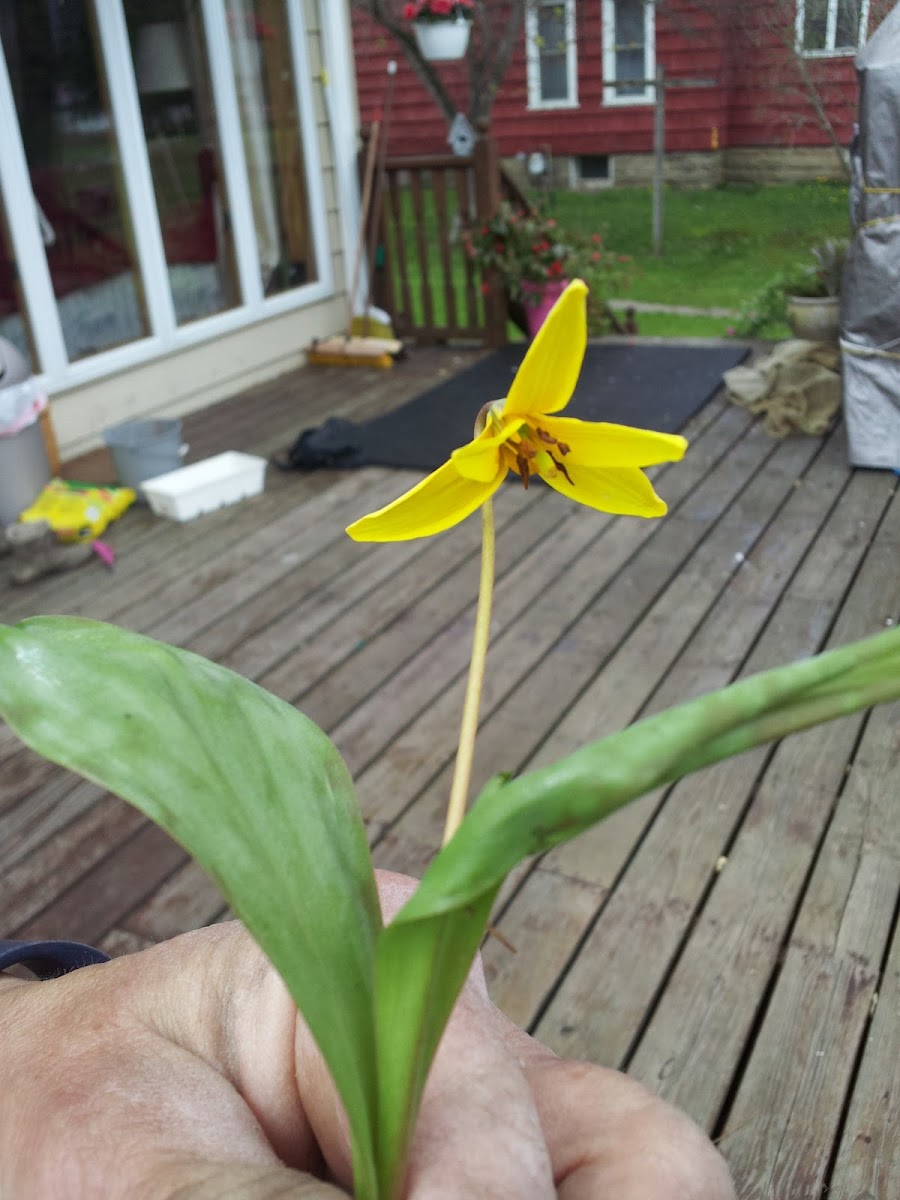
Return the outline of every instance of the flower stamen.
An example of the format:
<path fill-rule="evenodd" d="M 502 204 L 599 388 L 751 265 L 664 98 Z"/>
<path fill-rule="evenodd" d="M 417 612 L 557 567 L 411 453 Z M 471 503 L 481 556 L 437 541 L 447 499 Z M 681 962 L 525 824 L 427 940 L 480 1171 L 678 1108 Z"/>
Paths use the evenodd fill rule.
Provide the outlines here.
<path fill-rule="evenodd" d="M 565 465 L 551 454 L 550 456 L 551 460 L 566 479 L 571 486 L 574 486 L 573 481 Z M 561 454 L 564 454 L 568 452 L 568 446 L 564 451 L 560 445 Z"/>
<path fill-rule="evenodd" d="M 547 431 L 536 426 L 536 436 L 546 444 L 555 445 L 563 456 L 567 455 L 570 451 L 569 445 L 560 441 L 554 437 Z"/>
<path fill-rule="evenodd" d="M 523 487 L 527 490 L 531 476 L 535 475 L 549 477 L 562 474 L 570 485 L 574 486 L 572 478 L 564 463 L 551 452 L 535 445 L 535 441 L 545 446 L 554 446 L 563 458 L 571 451 L 569 445 L 560 441 L 543 428 L 522 423 L 508 439 L 507 459 L 511 467 L 521 476 Z"/>

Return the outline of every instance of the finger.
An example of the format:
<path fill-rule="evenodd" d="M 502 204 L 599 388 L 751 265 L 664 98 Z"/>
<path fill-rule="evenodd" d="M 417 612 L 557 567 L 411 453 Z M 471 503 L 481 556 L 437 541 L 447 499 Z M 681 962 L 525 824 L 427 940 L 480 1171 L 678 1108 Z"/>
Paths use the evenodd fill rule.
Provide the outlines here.
<path fill-rule="evenodd" d="M 229 1075 L 230 1041 L 215 1018 L 224 998 L 204 986 L 204 954 L 196 948 L 190 953 L 172 943 L 166 948 L 41 984 L 22 983 L 4 990 L 0 1019 L 4 1050 L 0 1066 L 0 1093 L 4 1098 L 0 1120 L 0 1195 L 23 1200 L 82 1200 L 101 1195 L 111 1200 L 189 1200 L 237 1196 L 251 1200 L 297 1197 L 331 1200 L 343 1193 L 283 1164 L 252 1108 L 232 1085 Z M 292 1147 L 294 1161 L 305 1156 L 310 1168 L 321 1164 L 298 1100 L 292 1065 L 293 1029 L 290 1025 L 286 1055 L 290 1096 L 278 1097 L 275 1076 L 271 1108 L 277 1117 L 289 1112 L 299 1135 Z M 181 1005 L 170 1002 L 187 988 L 196 1018 L 192 1035 L 208 1057 L 159 1031 L 182 1033 Z M 236 990 L 258 991 L 252 970 Z M 165 982 L 171 969 L 176 968 L 177 982 Z M 223 935 L 238 948 L 244 939 Z"/>
<path fill-rule="evenodd" d="M 460 999 L 443 1038 L 426 1089 L 411 1152 L 408 1181 L 410 1200 L 468 1200 L 475 1196 L 489 1200 L 552 1200 L 556 1197 L 551 1166 L 537 1112 L 525 1075 L 498 1035 L 490 1002 L 480 981 L 480 968 Z"/>
<path fill-rule="evenodd" d="M 295 1074 L 295 1044 L 299 1019 L 297 1010 L 284 984 L 246 930 L 235 921 L 179 937 L 154 949 L 153 960 L 141 958 L 145 977 L 135 988 L 132 1002 L 147 1023 L 162 1036 L 209 1065 L 230 1084 L 257 1119 L 270 1146 L 285 1165 L 315 1171 L 322 1161 L 305 1111 L 306 1081 Z"/>
<path fill-rule="evenodd" d="M 596 1200 L 608 1197 L 617 1200 L 735 1200 L 735 1192 L 724 1160 L 703 1132 L 692 1121 L 622 1073 L 602 1066 L 562 1061 L 503 1017 L 503 1039 L 522 1065 L 530 1085 L 548 1149 L 560 1200 Z"/>

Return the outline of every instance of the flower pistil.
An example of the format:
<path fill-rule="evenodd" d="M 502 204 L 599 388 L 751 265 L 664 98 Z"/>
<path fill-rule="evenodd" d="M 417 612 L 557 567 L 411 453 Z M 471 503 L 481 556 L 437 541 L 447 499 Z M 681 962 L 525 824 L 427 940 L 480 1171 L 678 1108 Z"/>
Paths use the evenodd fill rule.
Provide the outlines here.
<path fill-rule="evenodd" d="M 500 454 L 507 467 L 520 475 L 524 488 L 528 489 L 530 476 L 553 477 L 561 473 L 572 486 L 573 480 L 562 459 L 570 453 L 570 446 L 539 426 L 520 421 L 515 428 L 514 421 L 513 430 L 501 445 Z M 491 406 L 490 420 L 499 430 L 503 430 L 502 401 Z"/>

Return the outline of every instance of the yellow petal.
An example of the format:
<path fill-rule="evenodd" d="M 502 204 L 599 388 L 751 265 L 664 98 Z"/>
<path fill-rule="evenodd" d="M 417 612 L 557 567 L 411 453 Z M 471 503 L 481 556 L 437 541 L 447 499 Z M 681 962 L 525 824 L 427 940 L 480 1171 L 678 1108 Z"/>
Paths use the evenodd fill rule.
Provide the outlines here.
<path fill-rule="evenodd" d="M 560 471 L 552 476 L 542 475 L 546 482 L 557 491 L 582 504 L 608 513 L 648 517 L 663 516 L 667 510 L 666 503 L 657 496 L 649 480 L 643 472 L 635 468 L 607 469 L 593 469 L 582 467 L 576 473 L 572 471 L 573 481 L 571 485 Z"/>
<path fill-rule="evenodd" d="M 564 408 L 573 394 L 581 367 L 587 342 L 586 309 L 587 286 L 579 279 L 570 283 L 552 309 L 531 345 L 512 383 L 503 408 L 503 416 L 557 412 Z"/>
<path fill-rule="evenodd" d="M 495 426 L 489 425 L 471 442 L 453 451 L 451 455 L 451 461 L 464 478 L 480 482 L 486 482 L 493 479 L 500 468 L 500 446 L 514 434 L 519 425 L 517 421 L 507 425 L 498 433 Z"/>
<path fill-rule="evenodd" d="M 409 491 L 385 507 L 360 519 L 349 526 L 346 531 L 353 540 L 378 542 L 399 541 L 433 535 L 453 526 L 478 508 L 498 487 L 507 473 L 506 466 L 499 469 L 491 480 L 479 482 L 463 478 L 452 463 L 446 463 Z"/>
<path fill-rule="evenodd" d="M 683 456 L 688 444 L 684 437 L 615 424 L 586 422 L 573 418 L 547 417 L 540 421 L 540 427 L 557 440 L 569 446 L 570 452 L 566 458 L 566 466 L 582 464 L 589 467 L 643 467 L 670 461 L 679 461 Z"/>

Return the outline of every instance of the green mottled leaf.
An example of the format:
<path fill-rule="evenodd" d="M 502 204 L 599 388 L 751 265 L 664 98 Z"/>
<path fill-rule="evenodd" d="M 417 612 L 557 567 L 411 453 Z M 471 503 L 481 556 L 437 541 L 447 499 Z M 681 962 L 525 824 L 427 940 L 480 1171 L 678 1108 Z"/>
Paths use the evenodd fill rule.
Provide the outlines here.
<path fill-rule="evenodd" d="M 375 1064 L 373 1020 L 373 954 L 381 922 L 369 852 L 353 786 L 344 763 L 326 736 L 299 712 L 238 675 L 194 655 L 111 626 L 72 618 L 38 618 L 0 629 L 0 713 L 28 744 L 50 759 L 76 771 L 130 801 L 179 841 L 207 870 L 284 979 L 319 1044 L 346 1107 L 352 1130 L 358 1197 L 376 1196 L 374 1152 Z"/>
<path fill-rule="evenodd" d="M 806 727 L 900 697 L 900 629 L 825 654 L 770 671 L 643 720 L 556 763 L 509 781 L 497 777 L 488 784 L 450 842 L 436 856 L 413 896 L 381 935 L 376 954 L 379 1072 L 383 1111 L 396 1121 L 380 1128 L 382 1164 L 402 1158 L 402 1150 L 439 1037 L 482 936 L 494 898 L 509 871 L 524 859 L 570 839 L 635 798 L 723 758 Z"/>

